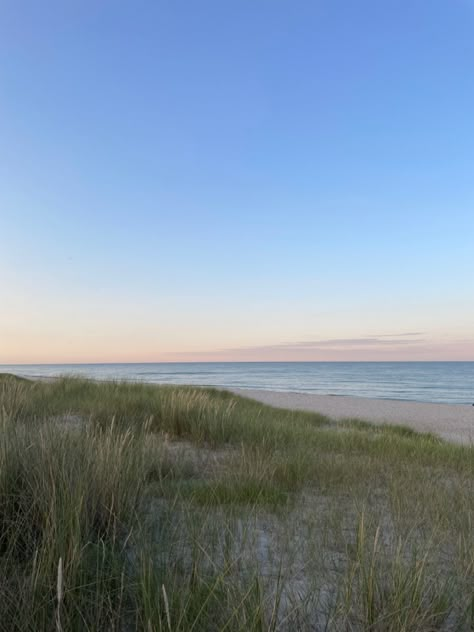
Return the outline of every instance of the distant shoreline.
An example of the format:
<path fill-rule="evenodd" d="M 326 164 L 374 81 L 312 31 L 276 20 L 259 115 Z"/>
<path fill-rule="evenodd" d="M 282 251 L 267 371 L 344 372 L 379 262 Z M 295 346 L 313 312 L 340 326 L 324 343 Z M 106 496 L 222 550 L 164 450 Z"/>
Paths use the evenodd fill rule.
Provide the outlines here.
<path fill-rule="evenodd" d="M 406 425 L 419 432 L 432 433 L 445 440 L 455 443 L 474 446 L 474 406 L 470 404 L 457 404 L 435 403 L 389 399 L 360 397 L 335 394 L 316 394 L 260 389 L 234 388 L 216 386 L 217 390 L 224 390 L 278 408 L 316 412 L 335 420 L 354 419 L 380 424 Z M 205 385 L 161 384 L 130 380 L 98 380 L 92 377 L 81 378 L 93 381 L 125 381 L 137 383 L 144 383 L 157 386 L 186 386 L 196 388 L 210 388 Z M 58 376 L 23 376 L 27 379 L 34 381 L 53 381 L 61 378 Z"/>
<path fill-rule="evenodd" d="M 37 379 L 49 376 L 68 375 L 103 380 L 122 380 L 154 384 L 191 385 L 228 389 L 264 390 L 315 395 L 377 399 L 411 402 L 440 403 L 459 406 L 470 405 L 474 402 L 474 362 L 403 362 L 277 363 L 238 363 L 179 363 L 48 365 L 0 365 L 0 371 Z"/>
<path fill-rule="evenodd" d="M 415 404 L 419 404 L 431 406 L 441 406 L 458 408 L 472 406 L 469 402 L 461 402 L 452 404 L 443 402 L 434 402 L 396 398 L 356 396 L 348 394 L 338 393 L 310 393 L 302 391 L 282 390 L 277 390 L 269 388 L 251 388 L 227 386 L 215 384 L 201 384 L 173 382 L 160 382 L 129 378 L 100 378 L 84 375 L 73 375 L 70 377 L 77 377 L 88 380 L 102 382 L 127 382 L 141 384 L 148 384 L 158 386 L 183 386 L 197 388 L 214 388 L 220 390 L 226 390 L 237 394 L 252 393 L 266 393 L 284 397 L 300 396 L 313 398 L 317 401 L 327 398 L 340 398 L 358 401 L 368 401 Z M 49 381 L 61 379 L 64 375 L 54 375 L 50 376 L 35 374 L 28 375 L 14 374 L 20 377 L 35 381 Z M 314 410 L 311 403 L 309 410 Z M 281 406 L 285 409 L 289 406 Z M 474 401 L 472 404 L 474 408 Z"/>

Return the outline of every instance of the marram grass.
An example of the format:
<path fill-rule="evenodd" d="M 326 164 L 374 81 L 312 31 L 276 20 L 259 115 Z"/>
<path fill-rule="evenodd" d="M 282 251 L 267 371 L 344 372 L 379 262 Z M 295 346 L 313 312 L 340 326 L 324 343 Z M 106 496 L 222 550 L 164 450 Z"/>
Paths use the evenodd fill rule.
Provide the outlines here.
<path fill-rule="evenodd" d="M 0 375 L 0 631 L 169 631 L 325 630 L 422 631 L 474 629 L 474 449 L 449 444 L 402 427 L 380 427 L 353 421 L 335 424 L 319 415 L 274 409 L 218 390 L 96 382 L 71 378 L 47 382 L 34 382 Z"/>

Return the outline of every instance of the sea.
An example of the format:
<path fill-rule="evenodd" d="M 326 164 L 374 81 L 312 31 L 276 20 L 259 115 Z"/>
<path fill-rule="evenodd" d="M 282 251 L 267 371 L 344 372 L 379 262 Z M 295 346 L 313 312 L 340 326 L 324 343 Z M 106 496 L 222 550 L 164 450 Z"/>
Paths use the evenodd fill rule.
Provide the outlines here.
<path fill-rule="evenodd" d="M 183 363 L 65 364 L 0 365 L 0 371 L 27 377 L 80 376 L 100 380 L 123 380 L 156 384 L 198 385 L 225 388 L 255 389 L 359 397 L 454 404 L 474 404 L 474 362 L 228 362 L 224 363 L 210 362 L 202 363 Z"/>

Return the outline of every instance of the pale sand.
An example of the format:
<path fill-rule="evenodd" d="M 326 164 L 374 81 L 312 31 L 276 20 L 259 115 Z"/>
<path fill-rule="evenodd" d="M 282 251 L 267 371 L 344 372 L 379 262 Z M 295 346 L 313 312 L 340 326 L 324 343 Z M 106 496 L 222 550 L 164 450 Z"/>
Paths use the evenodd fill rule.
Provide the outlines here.
<path fill-rule="evenodd" d="M 463 444 L 474 445 L 474 405 L 455 405 L 413 402 L 340 396 L 323 395 L 244 389 L 231 389 L 235 393 L 275 407 L 316 412 L 337 420 L 346 419 L 359 419 L 379 423 L 401 424 L 409 426 L 418 431 L 435 433 L 446 440 Z"/>

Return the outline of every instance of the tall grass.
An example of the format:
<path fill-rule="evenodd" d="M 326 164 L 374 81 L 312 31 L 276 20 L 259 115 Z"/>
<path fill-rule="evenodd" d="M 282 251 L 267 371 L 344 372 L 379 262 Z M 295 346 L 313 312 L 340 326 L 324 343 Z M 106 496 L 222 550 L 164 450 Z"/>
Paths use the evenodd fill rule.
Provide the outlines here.
<path fill-rule="evenodd" d="M 278 410 L 223 392 L 204 389 L 93 382 L 75 379 L 36 383 L 0 375 L 0 631 L 64 630 L 230 630 L 471 630 L 474 623 L 474 449 L 456 446 L 398 427 L 381 427 L 351 422 L 337 425 L 318 415 Z"/>

